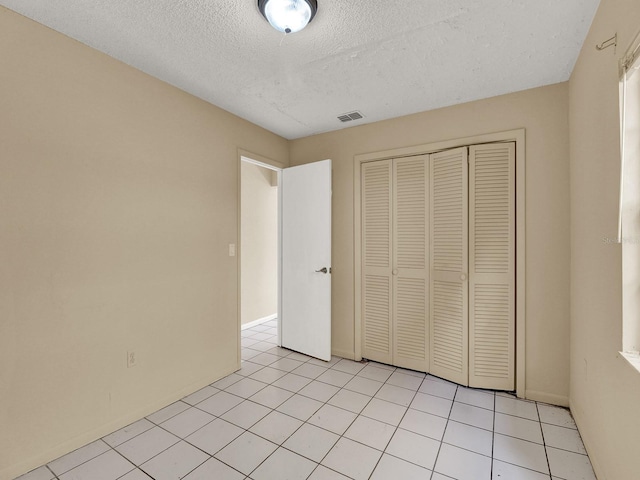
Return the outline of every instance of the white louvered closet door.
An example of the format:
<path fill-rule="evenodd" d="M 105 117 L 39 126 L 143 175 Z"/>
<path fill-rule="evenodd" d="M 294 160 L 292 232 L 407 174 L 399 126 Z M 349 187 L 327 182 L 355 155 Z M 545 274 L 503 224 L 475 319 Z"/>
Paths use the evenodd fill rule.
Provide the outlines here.
<path fill-rule="evenodd" d="M 515 390 L 515 188 L 515 143 L 498 143 L 470 147 L 470 177 L 469 182 L 470 204 L 469 232 L 470 236 L 469 283 L 470 309 L 469 384 L 473 387 L 502 390 Z"/>
<path fill-rule="evenodd" d="M 393 363 L 392 340 L 392 219 L 392 160 L 363 163 L 361 174 L 362 196 L 361 200 L 362 210 L 362 309 L 363 319 L 362 342 L 362 355 L 366 358 L 388 364 Z"/>
<path fill-rule="evenodd" d="M 405 368 L 423 371 L 428 371 L 428 269 L 429 255 L 428 251 L 429 235 L 428 209 L 429 159 L 427 155 L 398 159 L 393 160 L 393 263 L 392 267 L 393 289 L 393 364 Z"/>
<path fill-rule="evenodd" d="M 430 224 L 431 228 L 430 257 L 431 270 L 430 287 L 430 331 L 430 373 L 463 385 L 468 385 L 468 287 L 467 278 L 468 256 L 468 180 L 467 147 L 431 154 L 430 182 Z"/>

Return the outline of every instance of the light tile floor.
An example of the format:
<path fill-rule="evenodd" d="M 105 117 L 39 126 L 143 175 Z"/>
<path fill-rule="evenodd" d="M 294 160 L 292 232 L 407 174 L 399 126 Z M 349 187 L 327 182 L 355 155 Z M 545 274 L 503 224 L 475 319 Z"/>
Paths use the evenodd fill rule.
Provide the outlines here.
<path fill-rule="evenodd" d="M 20 477 L 20 480 L 173 480 L 243 480 L 336 480 L 340 479 L 403 480 L 596 480 L 572 416 L 566 409 L 519 400 L 510 395 L 465 388 L 431 376 L 371 362 L 362 363 L 336 358 L 327 363 L 277 347 L 275 320 L 242 332 L 242 369 L 141 420 Z"/>

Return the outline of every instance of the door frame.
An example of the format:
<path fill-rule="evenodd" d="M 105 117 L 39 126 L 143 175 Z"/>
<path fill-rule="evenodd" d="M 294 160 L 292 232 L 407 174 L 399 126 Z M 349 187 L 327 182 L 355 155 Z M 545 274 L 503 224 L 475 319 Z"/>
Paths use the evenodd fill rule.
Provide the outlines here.
<path fill-rule="evenodd" d="M 237 363 L 238 370 L 241 366 L 241 332 L 242 322 L 241 311 L 242 299 L 241 294 L 242 290 L 241 285 L 241 265 L 242 251 L 241 247 L 242 193 L 242 166 L 243 162 L 262 167 L 277 172 L 278 188 L 277 214 L 278 218 L 277 263 L 278 267 L 277 278 L 277 309 L 278 341 L 277 345 L 281 347 L 281 323 L 282 291 L 282 221 L 282 193 L 281 184 L 282 170 L 287 167 L 282 163 L 268 158 L 242 149 L 238 149 L 237 172 L 238 181 L 237 208 L 237 239 L 236 252 L 237 284 Z"/>
<path fill-rule="evenodd" d="M 525 157 L 525 128 L 500 132 L 490 133 L 456 139 L 370 153 L 355 155 L 353 164 L 354 200 L 354 251 L 355 329 L 354 333 L 355 343 L 355 361 L 362 360 L 362 266 L 361 262 L 362 250 L 361 187 L 361 167 L 363 163 L 380 160 L 430 154 L 445 150 L 477 144 L 507 142 L 515 142 L 516 146 L 516 257 L 515 261 L 516 271 L 516 346 L 516 393 L 519 398 L 525 398 L 526 392 L 526 350 L 526 307 L 526 234 Z"/>

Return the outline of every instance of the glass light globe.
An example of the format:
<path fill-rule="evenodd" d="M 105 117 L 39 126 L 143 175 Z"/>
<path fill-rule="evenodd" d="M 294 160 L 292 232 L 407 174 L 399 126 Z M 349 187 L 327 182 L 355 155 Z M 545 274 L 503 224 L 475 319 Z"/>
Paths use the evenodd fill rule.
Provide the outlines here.
<path fill-rule="evenodd" d="M 266 4 L 264 10 L 265 15 L 270 24 L 276 29 L 284 33 L 294 33 L 300 31 L 309 23 L 312 13 L 311 8 L 307 1 L 303 0 L 269 0 Z"/>

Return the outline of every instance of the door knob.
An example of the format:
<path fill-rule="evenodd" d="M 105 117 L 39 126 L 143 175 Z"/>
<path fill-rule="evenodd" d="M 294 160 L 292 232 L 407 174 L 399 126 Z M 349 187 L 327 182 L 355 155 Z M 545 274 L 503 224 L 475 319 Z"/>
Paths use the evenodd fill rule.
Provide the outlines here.
<path fill-rule="evenodd" d="M 460 275 L 460 280 L 464 281 L 464 279 L 465 281 L 467 277 L 466 274 L 464 274 L 464 273 Z"/>
<path fill-rule="evenodd" d="M 398 270 L 397 269 L 393 269 L 392 271 L 392 275 L 396 275 L 398 274 Z"/>
<path fill-rule="evenodd" d="M 322 269 L 314 271 L 317 273 L 321 273 L 326 274 L 328 273 L 328 269 L 325 267 L 322 268 Z"/>

